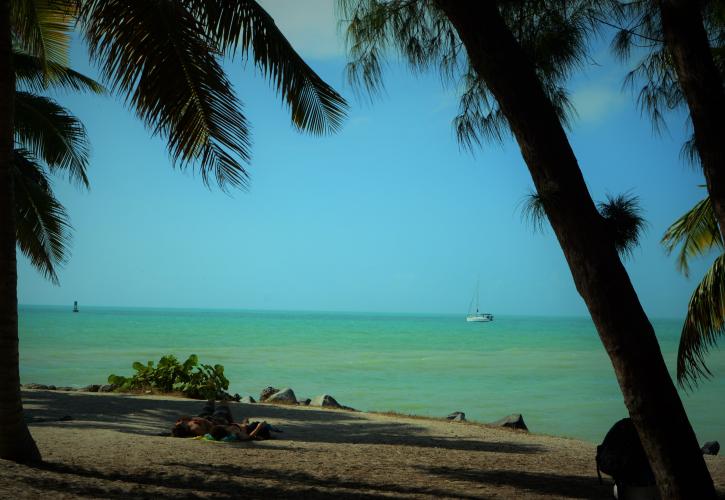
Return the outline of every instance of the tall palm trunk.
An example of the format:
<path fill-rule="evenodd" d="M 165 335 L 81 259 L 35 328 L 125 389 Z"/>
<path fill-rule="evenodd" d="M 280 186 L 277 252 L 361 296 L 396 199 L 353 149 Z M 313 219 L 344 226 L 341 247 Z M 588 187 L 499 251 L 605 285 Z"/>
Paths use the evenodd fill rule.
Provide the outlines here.
<path fill-rule="evenodd" d="M 666 367 L 653 330 L 591 198 L 562 125 L 545 93 L 530 61 L 523 52 L 503 20 L 494 1 L 463 2 L 458 0 L 435 0 L 454 25 L 467 51 L 470 63 L 496 98 L 511 127 L 572 273 L 578 291 L 584 300 L 612 363 L 627 407 L 637 429 L 655 474 L 662 497 L 669 499 L 715 499 L 714 487 L 687 416 Z"/>
<path fill-rule="evenodd" d="M 671 55 L 680 86 L 685 96 L 690 112 L 695 134 L 695 141 L 705 176 L 709 194 L 724 242 L 725 240 L 725 92 L 722 79 L 715 65 L 699 8 L 701 3 L 693 0 L 659 0 L 662 26 L 666 46 Z"/>
<path fill-rule="evenodd" d="M 40 454 L 23 419 L 19 380 L 19 367 L 17 301 L 16 234 L 13 180 L 10 169 L 13 146 L 13 128 L 15 80 L 12 62 L 10 20 L 10 0 L 0 0 L 0 7 L 0 360 L 0 458 L 23 462 L 40 461 Z"/>

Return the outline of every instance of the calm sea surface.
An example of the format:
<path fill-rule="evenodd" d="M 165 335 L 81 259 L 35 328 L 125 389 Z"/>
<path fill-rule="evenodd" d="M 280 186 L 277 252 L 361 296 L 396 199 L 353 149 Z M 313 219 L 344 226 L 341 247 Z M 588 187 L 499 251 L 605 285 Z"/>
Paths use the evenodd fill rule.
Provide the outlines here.
<path fill-rule="evenodd" d="M 20 306 L 20 381 L 77 386 L 104 382 L 110 373 L 130 375 L 132 362 L 155 360 L 169 352 L 182 359 L 195 352 L 203 363 L 224 364 L 231 391 L 256 397 L 264 386 L 292 387 L 299 398 L 329 393 L 344 404 L 363 410 L 390 410 L 421 415 L 444 416 L 453 411 L 465 411 L 467 418 L 487 423 L 511 413 L 522 413 L 529 428 L 535 432 L 577 437 L 598 443 L 612 423 L 626 414 L 613 371 L 589 318 L 510 317 L 498 316 L 493 323 L 466 323 L 463 316 L 333 313 L 157 309 L 85 308 L 77 315 L 66 308 Z M 716 379 L 706 381 L 692 394 L 681 393 L 699 441 L 725 439 L 725 351 L 715 349 L 707 359 Z M 679 320 L 654 320 L 667 365 L 674 369 L 680 326 Z"/>

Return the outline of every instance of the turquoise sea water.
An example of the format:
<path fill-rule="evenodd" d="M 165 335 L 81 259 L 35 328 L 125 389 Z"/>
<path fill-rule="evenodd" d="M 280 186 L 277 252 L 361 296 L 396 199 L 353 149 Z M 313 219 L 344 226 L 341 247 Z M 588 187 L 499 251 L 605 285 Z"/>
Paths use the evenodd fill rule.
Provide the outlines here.
<path fill-rule="evenodd" d="M 300 398 L 329 392 L 344 404 L 363 410 L 395 411 L 442 417 L 453 411 L 464 411 L 469 419 L 488 422 L 512 413 L 522 413 L 529 428 L 535 432 L 576 437 L 598 443 L 612 423 L 626 414 L 613 371 L 589 318 L 513 317 L 497 316 L 493 323 L 466 323 L 463 316 L 155 309 L 85 308 L 77 315 L 68 308 L 20 306 L 20 381 L 77 386 L 104 382 L 109 373 L 129 375 L 133 361 L 156 360 L 169 352 L 182 359 L 195 352 L 203 363 L 224 364 L 231 391 L 256 396 L 264 386 L 292 387 Z M 725 440 L 725 351 L 715 349 L 707 359 L 716 379 L 704 382 L 693 394 L 681 394 L 699 440 Z M 668 365 L 674 367 L 680 324 L 679 320 L 654 320 L 654 324 Z"/>

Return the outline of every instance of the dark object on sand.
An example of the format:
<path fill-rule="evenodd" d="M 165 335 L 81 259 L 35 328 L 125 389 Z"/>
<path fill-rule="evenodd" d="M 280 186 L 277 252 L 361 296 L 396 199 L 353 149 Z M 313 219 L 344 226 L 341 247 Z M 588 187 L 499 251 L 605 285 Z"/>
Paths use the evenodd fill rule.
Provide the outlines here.
<path fill-rule="evenodd" d="M 509 428 L 523 430 L 528 431 L 528 427 L 527 427 L 521 414 L 512 414 L 492 423 L 494 425 Z"/>
<path fill-rule="evenodd" d="M 446 417 L 449 421 L 453 421 L 457 422 L 464 421 L 466 420 L 464 412 L 457 411 L 450 414 Z"/>
<path fill-rule="evenodd" d="M 640 441 L 639 436 L 631 419 L 625 418 L 615 423 L 606 435 L 601 445 L 597 447 L 596 459 L 598 475 L 601 481 L 600 471 L 613 477 L 617 486 L 632 486 L 641 487 L 654 485 L 655 481 L 653 473 Z"/>
<path fill-rule="evenodd" d="M 241 404 L 242 403 L 248 404 L 252 404 L 256 403 L 255 399 L 251 396 L 245 396 L 240 399 Z"/>
<path fill-rule="evenodd" d="M 710 441 L 705 443 L 701 449 L 702 453 L 709 455 L 718 455 L 720 448 L 719 441 Z"/>
<path fill-rule="evenodd" d="M 274 394 L 280 391 L 279 390 L 279 389 L 269 386 L 268 386 L 261 391 L 259 401 L 262 402 L 266 401 L 266 400 Z"/>
<path fill-rule="evenodd" d="M 309 406 L 311 402 L 311 399 L 309 398 L 304 398 L 306 399 L 299 400 L 298 403 L 303 406 Z"/>

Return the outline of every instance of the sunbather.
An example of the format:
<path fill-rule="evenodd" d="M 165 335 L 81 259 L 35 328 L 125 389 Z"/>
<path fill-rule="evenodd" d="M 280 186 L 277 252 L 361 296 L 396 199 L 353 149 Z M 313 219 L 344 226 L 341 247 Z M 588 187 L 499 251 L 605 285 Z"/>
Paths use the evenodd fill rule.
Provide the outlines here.
<path fill-rule="evenodd" d="M 177 420 L 171 432 L 172 436 L 183 437 L 208 436 L 216 440 L 235 441 L 246 441 L 256 439 L 270 439 L 271 426 L 265 422 L 254 422 L 250 424 L 247 418 L 240 423 L 234 423 L 230 408 L 226 402 L 220 402 L 216 408 L 214 400 L 208 400 L 199 416 L 193 417 L 184 416 Z"/>

